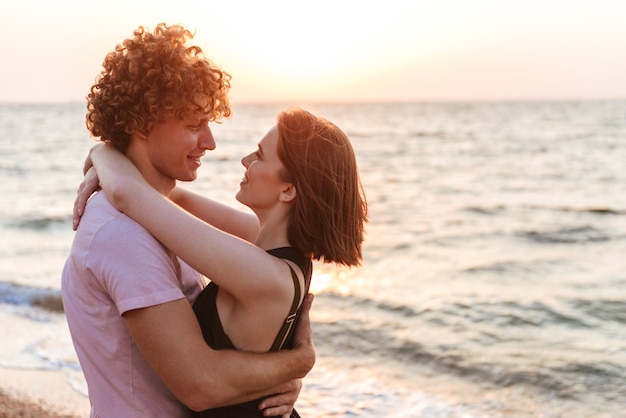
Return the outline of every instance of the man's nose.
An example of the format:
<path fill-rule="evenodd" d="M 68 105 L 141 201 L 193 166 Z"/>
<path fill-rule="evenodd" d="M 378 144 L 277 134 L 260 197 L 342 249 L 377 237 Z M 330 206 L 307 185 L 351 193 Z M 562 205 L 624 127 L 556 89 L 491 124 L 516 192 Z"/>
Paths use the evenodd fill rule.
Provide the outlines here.
<path fill-rule="evenodd" d="M 200 135 L 199 143 L 199 147 L 203 149 L 205 149 L 212 150 L 216 148 L 216 144 L 211 130 L 209 126 L 207 125 L 203 130 L 201 137 Z"/>

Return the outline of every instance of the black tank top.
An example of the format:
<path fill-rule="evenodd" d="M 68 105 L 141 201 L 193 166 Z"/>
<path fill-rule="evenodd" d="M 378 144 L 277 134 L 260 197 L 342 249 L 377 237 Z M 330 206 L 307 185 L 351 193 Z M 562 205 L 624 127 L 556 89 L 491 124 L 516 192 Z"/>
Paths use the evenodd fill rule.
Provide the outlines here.
<path fill-rule="evenodd" d="M 224 330 L 217 311 L 216 298 L 219 287 L 211 281 L 203 290 L 193 304 L 193 308 L 201 328 L 205 340 L 210 347 L 217 350 L 224 349 L 236 349 Z M 298 279 L 292 267 L 288 265 L 290 269 L 295 288 L 294 299 L 289 313 L 274 342 L 270 351 L 277 351 L 283 349 L 291 348 L 295 323 L 299 314 L 298 306 L 302 292 Z M 258 410 L 259 399 L 240 404 L 198 412 L 193 416 L 205 418 L 234 418 L 263 417 L 262 412 Z M 267 250 L 268 254 L 291 261 L 297 265 L 303 271 L 305 282 L 306 292 L 308 292 L 312 273 L 312 262 L 299 250 L 293 247 L 283 247 L 275 249 Z M 295 409 L 291 416 L 299 417 Z"/>

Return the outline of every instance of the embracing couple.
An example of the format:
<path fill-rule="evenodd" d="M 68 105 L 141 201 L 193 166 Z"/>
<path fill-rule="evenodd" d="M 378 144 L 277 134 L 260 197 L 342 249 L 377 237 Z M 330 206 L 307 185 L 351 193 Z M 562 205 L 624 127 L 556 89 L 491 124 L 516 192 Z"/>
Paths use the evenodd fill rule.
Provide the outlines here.
<path fill-rule="evenodd" d="M 346 135 L 331 122 L 298 108 L 284 109 L 253 152 L 241 159 L 245 172 L 236 199 L 251 209 L 252 213 L 243 212 L 180 188 L 176 181 L 195 181 L 202 156 L 216 146 L 209 124 L 230 116 L 229 100 L 230 76 L 206 58 L 200 47 L 187 44 L 194 36 L 182 26 L 159 24 L 151 33 L 142 27 L 106 56 L 102 71 L 88 95 L 87 127 L 101 142 L 90 150 L 74 211 L 75 238 L 62 275 L 62 295 L 69 328 L 88 387 L 92 417 L 224 417 L 299 416 L 293 408 L 302 386 L 301 380 L 314 365 L 315 353 L 309 319 L 312 297 L 309 293 L 313 259 L 348 266 L 359 266 L 367 209 L 353 149 Z"/>

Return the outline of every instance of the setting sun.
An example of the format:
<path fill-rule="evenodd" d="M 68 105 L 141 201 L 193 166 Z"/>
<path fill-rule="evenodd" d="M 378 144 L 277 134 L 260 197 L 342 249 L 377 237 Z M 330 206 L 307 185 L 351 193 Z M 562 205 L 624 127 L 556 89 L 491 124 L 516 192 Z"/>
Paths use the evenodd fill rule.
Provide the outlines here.
<path fill-rule="evenodd" d="M 279 97 L 305 97 L 310 100 L 321 100 L 330 93 L 386 71 L 393 57 L 381 60 L 381 51 L 391 51 L 397 42 L 390 33 L 402 34 L 402 30 L 394 33 L 394 28 L 400 26 L 399 21 L 406 18 L 409 5 L 399 9 L 381 9 L 349 2 L 319 2 L 305 9 L 295 2 L 280 1 L 273 2 L 271 8 L 265 3 L 241 3 L 242 14 L 230 15 L 218 20 L 197 20 L 198 40 L 206 45 L 206 49 L 225 69 L 238 68 L 233 74 L 233 91 L 236 97 L 241 90 L 247 91 L 247 96 L 273 100 Z M 219 38 L 221 42 L 217 44 L 213 41 Z"/>

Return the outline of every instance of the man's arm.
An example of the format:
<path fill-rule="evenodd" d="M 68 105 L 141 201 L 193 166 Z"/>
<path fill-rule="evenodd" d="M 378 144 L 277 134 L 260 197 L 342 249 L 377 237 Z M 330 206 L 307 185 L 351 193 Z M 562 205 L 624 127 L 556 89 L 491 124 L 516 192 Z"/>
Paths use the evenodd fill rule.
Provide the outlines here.
<path fill-rule="evenodd" d="M 294 349 L 262 354 L 228 350 L 213 350 L 204 343 L 201 331 L 191 307 L 185 298 L 147 308 L 129 311 L 122 316 L 137 345 L 145 357 L 174 395 L 191 409 L 198 411 L 238 403 L 281 392 L 281 388 L 290 380 L 304 377 L 314 365 L 315 353 L 308 314 L 312 300 L 310 296 L 303 304 L 301 319 L 297 329 Z"/>

